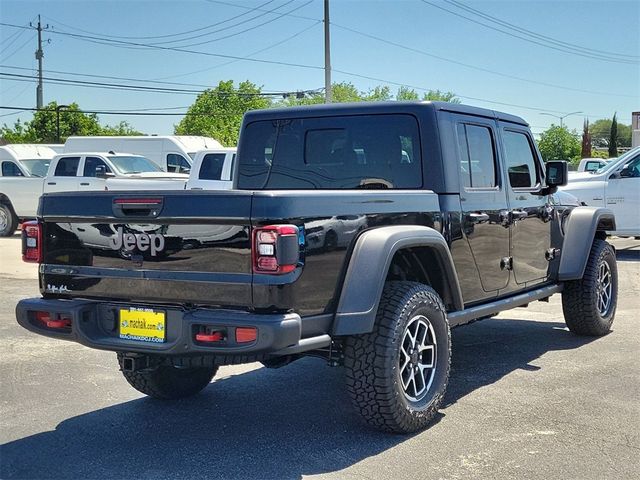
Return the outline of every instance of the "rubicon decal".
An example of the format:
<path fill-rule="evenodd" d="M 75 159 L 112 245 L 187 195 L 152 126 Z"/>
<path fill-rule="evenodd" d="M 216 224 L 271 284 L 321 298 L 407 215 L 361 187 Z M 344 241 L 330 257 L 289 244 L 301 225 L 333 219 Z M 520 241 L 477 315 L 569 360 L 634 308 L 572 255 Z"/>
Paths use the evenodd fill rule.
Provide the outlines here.
<path fill-rule="evenodd" d="M 109 246 L 115 250 L 119 250 L 123 248 L 128 251 L 133 251 L 137 249 L 140 252 L 145 252 L 149 250 L 151 256 L 155 256 L 159 252 L 163 250 L 165 246 L 165 240 L 163 235 L 159 234 L 153 234 L 141 233 L 137 234 L 129 233 L 124 233 L 122 227 L 118 227 L 115 236 L 109 240 Z"/>

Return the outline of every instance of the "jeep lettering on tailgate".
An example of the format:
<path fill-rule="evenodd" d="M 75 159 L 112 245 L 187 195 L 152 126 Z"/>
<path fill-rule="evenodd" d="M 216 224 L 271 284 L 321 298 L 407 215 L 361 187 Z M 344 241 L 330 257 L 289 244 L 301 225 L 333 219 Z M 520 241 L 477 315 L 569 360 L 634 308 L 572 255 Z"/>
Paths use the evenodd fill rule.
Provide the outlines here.
<path fill-rule="evenodd" d="M 136 249 L 141 252 L 144 252 L 150 249 L 150 255 L 154 256 L 163 250 L 165 245 L 165 240 L 163 235 L 159 234 L 148 234 L 144 233 L 136 234 L 123 232 L 123 228 L 121 226 L 116 229 L 116 236 L 109 241 L 109 245 L 115 250 L 119 250 L 123 248 L 128 251 L 132 251 Z"/>

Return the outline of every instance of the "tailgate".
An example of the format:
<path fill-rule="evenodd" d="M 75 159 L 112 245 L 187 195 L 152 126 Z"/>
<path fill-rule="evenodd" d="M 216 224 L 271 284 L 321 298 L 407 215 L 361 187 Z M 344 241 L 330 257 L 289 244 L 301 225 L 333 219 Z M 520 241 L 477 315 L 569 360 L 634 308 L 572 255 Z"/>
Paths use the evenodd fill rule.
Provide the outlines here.
<path fill-rule="evenodd" d="M 234 307 L 250 307 L 252 303 L 251 286 L 250 214 L 252 197 L 250 192 L 163 192 L 137 193 L 117 192 L 67 193 L 44 195 L 41 200 L 40 215 L 43 226 L 44 259 L 41 268 L 41 292 L 54 295 L 184 304 L 198 304 Z"/>

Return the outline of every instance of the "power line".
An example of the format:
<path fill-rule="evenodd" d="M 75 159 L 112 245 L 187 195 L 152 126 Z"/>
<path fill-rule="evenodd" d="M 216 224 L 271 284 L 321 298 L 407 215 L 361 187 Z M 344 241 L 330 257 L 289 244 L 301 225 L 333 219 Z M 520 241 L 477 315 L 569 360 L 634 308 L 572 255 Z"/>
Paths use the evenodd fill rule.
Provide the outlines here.
<path fill-rule="evenodd" d="M 182 48 L 152 45 L 149 45 L 141 43 L 115 40 L 110 40 L 109 43 L 128 45 L 152 49 L 167 51 L 173 51 L 181 53 L 187 53 L 213 57 L 247 61 L 257 63 L 268 64 L 318 70 L 323 70 L 323 67 L 319 66 L 280 61 L 259 59 L 245 57 L 193 50 Z M 104 39 L 95 36 L 76 34 L 52 30 L 50 33 L 57 35 L 61 35 L 79 39 L 83 39 L 95 43 L 104 43 Z M 7 26 L 14 28 L 27 28 L 18 25 L 0 22 L 0 25 Z"/>
<path fill-rule="evenodd" d="M 258 54 L 274 48 L 295 38 L 310 30 L 322 22 L 322 20 L 317 20 L 316 22 L 284 39 L 268 46 L 247 54 L 246 57 L 251 58 Z M 178 78 L 208 71 L 226 66 L 237 62 L 241 60 L 231 60 L 207 68 L 189 72 L 168 76 L 159 78 L 155 80 L 165 80 L 171 78 Z"/>
<path fill-rule="evenodd" d="M 125 110 L 124 111 L 104 110 L 95 110 L 79 109 L 77 110 L 65 110 L 65 112 L 74 113 L 90 114 L 109 115 L 132 116 L 196 116 L 219 117 L 235 117 L 243 115 L 242 113 L 213 113 L 191 112 L 133 112 Z M 13 110 L 21 112 L 56 112 L 56 110 L 44 108 L 40 109 L 28 107 L 0 106 L 0 110 Z"/>
<path fill-rule="evenodd" d="M 331 22 L 333 26 L 346 31 L 368 38 L 415 53 L 468 68 L 503 77 L 525 82 L 571 91 L 590 94 L 594 94 L 610 96 L 616 96 L 632 98 L 637 98 L 633 95 L 618 94 L 609 92 L 603 92 L 579 89 L 551 83 L 538 81 L 501 72 L 496 71 L 475 65 L 469 64 L 426 52 L 422 50 L 391 41 L 374 35 Z"/>
<path fill-rule="evenodd" d="M 183 89 L 164 87 L 154 87 L 139 85 L 132 85 L 101 82 L 97 82 L 50 77 L 43 77 L 43 79 L 55 84 L 80 86 L 121 90 L 140 91 L 150 91 L 160 93 L 183 94 L 202 94 L 202 90 Z M 277 92 L 244 93 L 238 92 L 218 92 L 219 95 L 224 96 L 259 97 L 278 97 L 288 94 L 294 94 L 299 92 L 282 91 Z M 37 79 L 38 77 L 32 75 L 28 75 L 0 72 L 0 77 L 4 77 L 11 80 L 20 81 L 32 81 Z M 312 93 L 317 91 L 318 89 L 312 90 L 305 90 L 301 93 Z"/>
<path fill-rule="evenodd" d="M 599 54 L 616 57 L 626 57 L 629 59 L 639 59 L 640 56 L 595 49 L 574 44 L 535 32 L 490 15 L 455 0 L 444 0 L 448 3 L 489 21 L 519 32 L 567 48 L 580 50 L 589 53 Z"/>
<path fill-rule="evenodd" d="M 186 35 L 201 31 L 210 29 L 211 28 L 239 18 L 259 9 L 271 3 L 276 0 L 270 0 L 256 7 L 252 8 L 250 7 L 248 11 L 221 21 L 219 21 L 209 25 L 187 31 L 161 35 L 151 36 L 128 36 L 116 35 L 101 33 L 101 36 L 115 39 L 136 40 L 145 40 L 160 39 Z M 95 34 L 95 31 L 84 30 L 61 22 L 50 17 L 46 17 L 54 22 L 76 31 L 89 34 Z"/>
<path fill-rule="evenodd" d="M 420 0 L 424 3 L 449 13 L 453 15 L 484 27 L 524 41 L 548 48 L 566 53 L 588 58 L 615 63 L 636 65 L 640 62 L 636 61 L 613 58 L 598 54 L 581 53 L 581 52 L 569 50 L 565 48 L 557 47 L 535 40 L 526 36 L 519 35 L 487 24 L 443 7 L 442 6 L 427 0 Z"/>
<path fill-rule="evenodd" d="M 16 49 L 11 53 L 3 57 L 3 61 L 5 61 L 12 57 L 21 50 L 27 45 L 35 38 L 36 34 L 34 33 L 33 35 L 29 36 L 23 44 L 22 44 Z"/>

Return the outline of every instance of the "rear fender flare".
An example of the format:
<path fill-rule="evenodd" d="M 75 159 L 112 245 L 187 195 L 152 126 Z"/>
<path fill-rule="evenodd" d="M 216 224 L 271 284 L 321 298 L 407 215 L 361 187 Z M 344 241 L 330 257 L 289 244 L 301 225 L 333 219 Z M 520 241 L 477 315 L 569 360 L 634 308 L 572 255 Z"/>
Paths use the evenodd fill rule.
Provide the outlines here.
<path fill-rule="evenodd" d="M 596 235 L 600 234 L 604 237 L 607 231 L 616 231 L 615 216 L 610 209 L 585 206 L 574 207 L 564 224 L 564 238 L 558 274 L 558 280 L 563 281 L 581 279 L 584 273 L 593 241 Z"/>
<path fill-rule="evenodd" d="M 430 227 L 406 225 L 383 227 L 364 232 L 358 239 L 349 262 L 336 312 L 333 330 L 335 336 L 367 333 L 373 330 L 378 306 L 390 266 L 395 254 L 402 249 L 421 247 L 431 248 L 445 279 L 445 285 L 455 310 L 461 310 L 464 306 L 456 272 L 447 242 L 441 234 Z"/>

